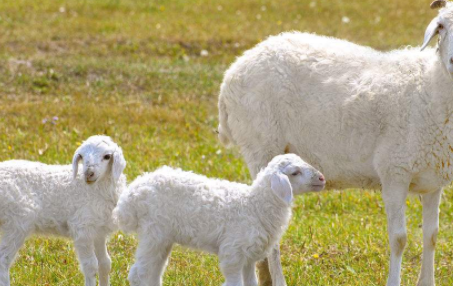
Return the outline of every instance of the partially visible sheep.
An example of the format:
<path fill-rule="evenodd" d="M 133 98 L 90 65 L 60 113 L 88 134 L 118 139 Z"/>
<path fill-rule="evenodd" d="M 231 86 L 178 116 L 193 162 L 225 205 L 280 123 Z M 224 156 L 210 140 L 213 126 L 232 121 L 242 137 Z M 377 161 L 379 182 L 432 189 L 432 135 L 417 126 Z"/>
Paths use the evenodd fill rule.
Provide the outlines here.
<path fill-rule="evenodd" d="M 137 231 L 139 236 L 139 243 L 136 255 L 136 262 L 131 269 L 129 279 L 131 286 L 144 285 L 160 286 L 167 259 L 174 243 L 214 253 L 219 256 L 221 270 L 226 278 L 225 286 L 256 286 L 255 262 L 266 257 L 267 253 L 280 238 L 287 226 L 291 215 L 291 203 L 294 195 L 312 191 L 321 191 L 326 183 L 322 174 L 295 155 L 289 154 L 275 157 L 265 169 L 261 171 L 251 186 L 215 179 L 167 167 L 163 167 L 152 173 L 145 174 L 135 180 L 121 196 L 113 215 L 118 217 L 120 228 L 126 231 Z"/>
<path fill-rule="evenodd" d="M 384 53 L 342 40 L 305 33 L 285 33 L 270 38 L 243 54 L 226 72 L 221 88 L 219 100 L 219 138 L 224 144 L 233 143 L 239 147 L 253 177 L 274 156 L 287 152 L 296 153 L 325 174 L 330 188 L 381 188 L 388 219 L 388 228 L 391 253 L 387 286 L 399 286 L 402 256 L 406 243 L 405 201 L 410 192 L 423 195 L 423 256 L 418 286 L 434 286 L 434 253 L 439 221 L 439 206 L 442 187 L 448 185 L 453 177 L 453 3 L 442 0 L 437 0 L 432 3 L 433 8 L 444 7 L 427 27 L 422 47 L 402 49 Z M 277 248 L 269 260 L 274 286 L 286 285 L 282 273 L 275 268 L 281 268 Z M 438 34 L 439 40 L 437 48 L 424 48 Z"/>
<path fill-rule="evenodd" d="M 0 286 L 10 286 L 9 271 L 17 252 L 23 244 L 26 238 L 32 234 L 58 235 L 73 239 L 74 243 L 85 279 L 85 286 L 96 286 L 96 274 L 99 269 L 99 286 L 108 286 L 111 261 L 106 248 L 106 240 L 108 235 L 115 230 L 116 226 L 112 218 L 112 212 L 117 202 L 120 193 L 126 186 L 126 179 L 122 172 L 126 165 L 121 148 L 106 136 L 92 136 L 87 140 L 76 150 L 72 165 L 48 165 L 41 163 L 18 160 L 8 161 L 0 163 L 0 228 L 2 235 L 0 246 Z M 83 174 L 78 175 L 78 164 L 81 160 L 83 164 Z"/>

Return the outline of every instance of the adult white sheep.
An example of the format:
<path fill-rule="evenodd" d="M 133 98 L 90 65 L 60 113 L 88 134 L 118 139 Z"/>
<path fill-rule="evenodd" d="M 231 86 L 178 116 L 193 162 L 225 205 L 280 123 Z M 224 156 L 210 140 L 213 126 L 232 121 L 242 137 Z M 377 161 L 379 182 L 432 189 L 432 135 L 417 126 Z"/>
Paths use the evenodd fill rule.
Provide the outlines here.
<path fill-rule="evenodd" d="M 106 248 L 106 237 L 116 228 L 112 216 L 112 212 L 117 202 L 120 193 L 126 186 L 126 179 L 122 172 L 126 165 L 121 148 L 106 136 L 91 136 L 76 150 L 72 165 L 48 165 L 36 162 L 18 160 L 8 161 L 0 163 L 0 228 L 2 235 L 0 246 L 0 286 L 10 286 L 9 269 L 19 249 L 29 235 L 34 234 L 58 235 L 73 239 L 74 243 L 85 279 L 85 286 L 96 286 L 96 275 L 99 269 L 99 286 L 109 286 L 109 274 L 111 266 L 111 261 Z M 78 175 L 78 165 L 81 160 L 83 164 L 83 173 Z"/>
<path fill-rule="evenodd" d="M 152 173 L 145 174 L 136 179 L 120 197 L 117 207 L 114 212 L 118 219 L 120 228 L 126 231 L 136 231 L 139 235 L 139 243 L 136 255 L 136 262 L 130 271 L 129 279 L 131 286 L 161 285 L 164 268 L 173 244 L 175 243 L 219 254 L 220 267 L 226 279 L 225 286 L 258 286 L 255 271 L 255 262 L 265 258 L 267 253 L 280 238 L 287 226 L 290 218 L 293 195 L 311 191 L 319 191 L 324 188 L 325 180 L 321 173 L 292 153 L 275 157 L 265 169 L 260 172 L 251 186 L 217 179 L 211 179 L 193 173 L 167 167 L 163 167 Z"/>
<path fill-rule="evenodd" d="M 439 43 L 437 49 L 409 48 L 384 53 L 345 41 L 304 33 L 286 33 L 270 38 L 248 51 L 233 64 L 226 73 L 221 88 L 219 102 L 219 138 L 224 144 L 232 143 L 238 145 L 253 177 L 274 156 L 288 151 L 299 155 L 325 174 L 330 188 L 381 188 L 388 218 L 388 228 L 391 253 L 387 286 L 400 285 L 402 254 L 406 244 L 405 201 L 408 193 L 421 194 L 423 207 L 423 257 L 418 286 L 434 286 L 434 250 L 438 228 L 438 217 L 441 189 L 453 179 L 453 74 L 453 4 L 438 0 L 432 3 L 433 8 L 444 7 L 428 26 L 422 48 L 426 47 L 432 38 L 439 34 Z M 281 273 L 278 249 L 268 258 L 274 285 L 286 285 Z M 263 285 L 271 285 L 264 274 Z M 270 273 L 262 266 L 263 274 Z"/>

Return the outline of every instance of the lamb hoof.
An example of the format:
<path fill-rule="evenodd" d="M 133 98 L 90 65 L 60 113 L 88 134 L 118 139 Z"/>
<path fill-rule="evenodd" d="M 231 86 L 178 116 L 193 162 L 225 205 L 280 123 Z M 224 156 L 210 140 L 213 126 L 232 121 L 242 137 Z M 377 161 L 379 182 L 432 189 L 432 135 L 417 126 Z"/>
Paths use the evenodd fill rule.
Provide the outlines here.
<path fill-rule="evenodd" d="M 435 283 L 432 281 L 427 281 L 419 280 L 417 284 L 417 286 L 435 286 Z"/>

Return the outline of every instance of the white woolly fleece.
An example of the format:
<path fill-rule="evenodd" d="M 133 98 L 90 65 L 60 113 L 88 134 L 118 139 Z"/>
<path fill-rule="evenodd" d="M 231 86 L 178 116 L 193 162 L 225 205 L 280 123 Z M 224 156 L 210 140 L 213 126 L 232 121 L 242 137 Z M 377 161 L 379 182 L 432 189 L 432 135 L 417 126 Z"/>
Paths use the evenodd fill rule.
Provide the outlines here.
<path fill-rule="evenodd" d="M 276 155 L 288 152 L 296 153 L 326 175 L 328 188 L 382 188 L 389 221 L 389 231 L 392 254 L 388 285 L 396 286 L 400 284 L 401 257 L 406 239 L 404 214 L 405 198 L 409 192 L 424 195 L 424 253 L 419 285 L 434 285 L 434 247 L 438 226 L 438 211 L 441 189 L 453 180 L 453 77 L 453 3 L 442 2 L 446 5 L 426 29 L 424 46 L 438 34 L 439 42 L 437 49 L 429 48 L 421 52 L 420 47 L 381 52 L 342 40 L 305 33 L 291 32 L 271 37 L 245 53 L 226 71 L 220 92 L 219 103 L 219 139 L 225 144 L 234 144 L 239 147 L 253 177 Z"/>
<path fill-rule="evenodd" d="M 152 173 L 145 174 L 137 178 L 121 196 L 115 211 L 121 229 L 127 231 L 137 231 L 139 235 L 139 244 L 136 256 L 136 264 L 132 267 L 129 277 L 131 285 L 160 285 L 164 266 L 171 247 L 174 243 L 218 254 L 222 271 L 226 277 L 227 285 L 241 285 L 243 279 L 247 280 L 246 285 L 255 285 L 254 263 L 265 257 L 272 246 L 276 244 L 288 224 L 291 214 L 290 205 L 271 188 L 271 177 L 278 173 L 286 178 L 290 193 L 297 193 L 315 190 L 313 183 L 319 182 L 320 173 L 297 156 L 290 154 L 276 157 L 260 174 L 251 186 L 217 179 L 210 179 L 204 176 L 164 166 Z M 242 268 L 246 266 L 252 268 L 242 280 Z M 293 174 L 293 178 L 287 179 L 286 171 Z"/>
<path fill-rule="evenodd" d="M 449 145 L 453 122 L 449 122 L 449 110 L 453 110 L 453 81 L 433 48 L 422 52 L 416 47 L 384 53 L 333 38 L 293 32 L 272 37 L 247 52 L 234 63 L 225 75 L 219 99 L 219 137 L 223 143 L 231 142 L 239 146 L 254 175 L 274 156 L 282 153 L 289 145 L 290 151 L 298 154 L 323 172 L 327 177 L 332 188 L 360 187 L 373 188 L 380 186 L 380 177 L 401 174 L 415 175 L 425 168 L 429 168 L 437 174 L 430 187 L 435 189 L 450 182 L 453 177 L 453 164 L 446 164 L 450 157 Z"/>
<path fill-rule="evenodd" d="M 126 164 L 121 149 L 108 136 L 92 136 L 78 148 L 78 153 L 87 158 L 95 154 L 100 154 L 99 162 L 105 154 L 112 154 L 111 162 L 104 162 L 108 167 L 105 173 L 100 173 L 97 182 L 88 185 L 85 178 L 82 174 L 73 179 L 73 170 L 71 165 L 48 165 L 43 163 L 20 160 L 7 161 L 0 163 L 0 229 L 2 233 L 2 239 L 0 245 L 0 286 L 9 285 L 9 269 L 17 252 L 29 235 L 34 234 L 56 235 L 71 238 L 75 243 L 82 269 L 86 277 L 86 286 L 96 286 L 95 276 L 99 267 L 99 278 L 101 286 L 108 286 L 108 273 L 110 269 L 110 261 L 105 246 L 106 237 L 117 228 L 112 217 L 112 212 L 117 202 L 120 193 L 126 186 L 126 178 L 121 174 Z M 113 178 L 111 169 L 116 167 L 120 171 L 118 181 Z M 100 167 L 100 163 L 90 167 L 97 171 Z"/>

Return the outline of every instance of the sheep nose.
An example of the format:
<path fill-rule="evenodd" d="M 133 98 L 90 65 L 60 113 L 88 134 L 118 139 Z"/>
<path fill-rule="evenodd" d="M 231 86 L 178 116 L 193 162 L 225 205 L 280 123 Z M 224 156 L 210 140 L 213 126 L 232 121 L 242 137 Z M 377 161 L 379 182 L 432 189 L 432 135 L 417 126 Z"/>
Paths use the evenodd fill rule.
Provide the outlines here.
<path fill-rule="evenodd" d="M 88 178 L 92 178 L 94 175 L 94 171 L 87 171 L 86 176 Z"/>
<path fill-rule="evenodd" d="M 325 177 L 321 174 L 320 176 L 319 174 L 319 181 L 321 181 L 321 182 L 325 181 Z"/>

